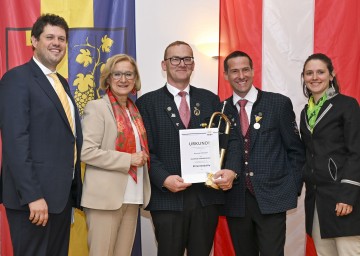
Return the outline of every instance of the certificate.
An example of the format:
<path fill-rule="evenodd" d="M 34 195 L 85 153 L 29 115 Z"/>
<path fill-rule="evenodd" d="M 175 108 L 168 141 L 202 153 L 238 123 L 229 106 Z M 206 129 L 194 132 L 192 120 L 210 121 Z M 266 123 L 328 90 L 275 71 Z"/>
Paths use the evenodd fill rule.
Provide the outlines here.
<path fill-rule="evenodd" d="M 220 170 L 219 138 L 218 128 L 206 128 L 202 129 L 187 129 L 179 131 L 180 141 L 181 167 L 181 175 L 185 183 L 201 183 L 206 181 L 208 173 L 214 173 Z"/>

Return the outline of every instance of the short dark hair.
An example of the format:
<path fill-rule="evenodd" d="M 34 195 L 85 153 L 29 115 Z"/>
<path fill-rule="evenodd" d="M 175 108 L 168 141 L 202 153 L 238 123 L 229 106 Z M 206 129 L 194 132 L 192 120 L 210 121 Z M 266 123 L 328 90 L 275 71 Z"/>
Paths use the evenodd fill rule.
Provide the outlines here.
<path fill-rule="evenodd" d="M 31 36 L 34 36 L 38 41 L 40 36 L 43 32 L 45 26 L 49 24 L 53 26 L 57 26 L 60 27 L 65 30 L 66 36 L 66 42 L 68 39 L 69 28 L 67 23 L 64 18 L 54 14 L 44 14 L 39 17 L 33 25 L 31 32 Z"/>
<path fill-rule="evenodd" d="M 227 74 L 229 68 L 228 64 L 228 60 L 232 58 L 240 57 L 244 57 L 248 58 L 251 70 L 252 68 L 253 70 L 253 62 L 249 55 L 247 53 L 240 51 L 235 51 L 231 53 L 225 58 L 224 63 L 224 70 Z"/>
<path fill-rule="evenodd" d="M 167 52 L 170 47 L 178 45 L 184 45 L 188 46 L 191 50 L 192 52 L 192 50 L 191 46 L 187 43 L 183 41 L 175 41 L 171 43 L 166 47 L 166 48 L 164 52 L 164 61 L 167 57 Z M 192 54 L 193 56 L 193 51 Z M 193 57 L 192 55 L 191 57 Z"/>
<path fill-rule="evenodd" d="M 308 62 L 312 60 L 319 60 L 326 64 L 328 70 L 330 74 L 330 76 L 333 76 L 333 74 L 334 68 L 331 60 L 329 57 L 322 53 L 314 53 L 307 58 L 303 66 L 303 70 L 301 74 L 303 90 L 304 95 L 308 98 L 311 96 L 311 93 L 306 86 L 304 79 L 303 80 L 304 75 L 305 67 Z M 333 80 L 329 82 L 329 86 L 333 86 L 336 92 L 338 93 L 340 89 L 338 82 L 335 76 L 334 75 Z"/>

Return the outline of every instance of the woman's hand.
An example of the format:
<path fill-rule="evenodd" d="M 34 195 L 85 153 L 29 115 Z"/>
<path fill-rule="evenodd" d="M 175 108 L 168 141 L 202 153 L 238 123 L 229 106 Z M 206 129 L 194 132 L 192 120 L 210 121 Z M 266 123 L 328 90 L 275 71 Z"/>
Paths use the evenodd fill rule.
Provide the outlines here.
<path fill-rule="evenodd" d="M 337 216 L 343 216 L 347 215 L 351 213 L 353 209 L 353 207 L 354 206 L 343 203 L 338 203 L 337 202 L 335 211 Z"/>
<path fill-rule="evenodd" d="M 144 151 L 139 151 L 141 152 L 138 152 L 131 154 L 131 166 L 134 166 L 139 167 L 144 166 L 147 161 L 149 157 Z"/>

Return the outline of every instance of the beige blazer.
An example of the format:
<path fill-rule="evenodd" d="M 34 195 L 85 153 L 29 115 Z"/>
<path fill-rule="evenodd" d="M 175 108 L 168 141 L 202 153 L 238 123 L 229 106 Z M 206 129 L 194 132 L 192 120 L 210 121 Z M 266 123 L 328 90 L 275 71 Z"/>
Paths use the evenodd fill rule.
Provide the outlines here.
<path fill-rule="evenodd" d="M 128 179 L 128 171 L 130 167 L 131 154 L 115 151 L 115 143 L 117 136 L 117 129 L 115 117 L 107 94 L 103 98 L 88 102 L 85 108 L 82 122 L 83 140 L 83 144 L 81 152 L 81 161 L 86 162 L 86 167 L 81 204 L 81 206 L 92 209 L 111 210 L 119 209 L 122 205 L 124 199 L 124 195 Z M 144 203 L 141 207 L 145 208 L 149 201 L 151 191 L 147 165 L 144 168 L 143 182 L 144 188 Z"/>

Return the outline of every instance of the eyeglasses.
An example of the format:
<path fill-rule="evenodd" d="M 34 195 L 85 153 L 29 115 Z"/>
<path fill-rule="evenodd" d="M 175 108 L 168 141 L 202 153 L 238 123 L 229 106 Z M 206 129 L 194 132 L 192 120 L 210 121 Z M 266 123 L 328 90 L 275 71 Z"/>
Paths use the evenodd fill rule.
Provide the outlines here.
<path fill-rule="evenodd" d="M 170 63 L 175 66 L 179 65 L 181 62 L 182 61 L 183 61 L 185 65 L 192 65 L 194 62 L 194 57 L 190 57 L 189 56 L 181 58 L 179 57 L 171 57 L 163 60 L 167 61 L 165 60 L 170 60 Z"/>
<path fill-rule="evenodd" d="M 133 72 L 124 72 L 126 73 L 118 72 L 115 72 L 111 73 L 113 79 L 118 80 L 119 80 L 124 76 L 126 80 L 133 80 L 135 77 L 135 73 Z"/>

